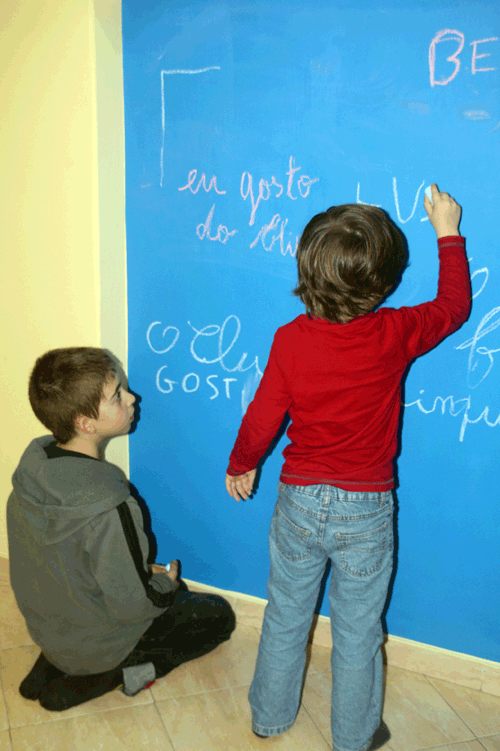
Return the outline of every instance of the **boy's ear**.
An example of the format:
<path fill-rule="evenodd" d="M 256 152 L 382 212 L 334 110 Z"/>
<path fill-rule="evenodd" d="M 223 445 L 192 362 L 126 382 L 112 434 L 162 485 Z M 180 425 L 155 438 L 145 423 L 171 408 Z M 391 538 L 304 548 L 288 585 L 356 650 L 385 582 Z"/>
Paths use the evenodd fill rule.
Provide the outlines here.
<path fill-rule="evenodd" d="M 78 415 L 75 420 L 75 426 L 76 430 L 82 434 L 87 435 L 93 435 L 96 429 L 95 426 L 95 420 L 91 418 L 84 415 Z"/>

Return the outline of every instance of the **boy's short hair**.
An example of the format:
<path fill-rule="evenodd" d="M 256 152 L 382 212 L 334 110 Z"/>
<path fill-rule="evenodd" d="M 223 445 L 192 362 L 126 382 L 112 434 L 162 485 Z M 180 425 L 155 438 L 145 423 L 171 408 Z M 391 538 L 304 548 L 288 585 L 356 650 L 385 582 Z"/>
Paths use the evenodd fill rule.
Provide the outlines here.
<path fill-rule="evenodd" d="M 333 322 L 344 323 L 377 307 L 395 284 L 404 264 L 406 251 L 403 236 L 385 212 L 376 207 L 356 204 L 346 204 L 332 207 L 313 217 L 304 230 L 297 249 L 298 284 L 293 293 L 301 298 L 309 315 L 324 318 Z"/>
<path fill-rule="evenodd" d="M 104 349 L 89 347 L 75 347 L 51 350 L 37 359 L 29 380 L 29 399 L 35 414 L 42 424 L 52 432 L 59 443 L 65 444 L 76 434 L 75 423 L 76 418 L 81 415 L 97 419 L 104 388 L 116 372 L 117 364 Z"/>

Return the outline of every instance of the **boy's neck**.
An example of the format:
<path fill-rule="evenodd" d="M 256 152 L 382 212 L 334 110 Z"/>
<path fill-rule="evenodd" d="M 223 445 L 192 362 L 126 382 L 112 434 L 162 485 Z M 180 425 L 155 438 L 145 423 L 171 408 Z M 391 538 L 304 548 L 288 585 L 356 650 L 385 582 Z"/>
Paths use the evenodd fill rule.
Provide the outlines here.
<path fill-rule="evenodd" d="M 96 459 L 100 459 L 100 443 L 99 443 L 88 438 L 77 435 L 65 444 L 57 443 L 56 445 L 63 450 L 72 451 L 79 453 L 81 453 Z"/>

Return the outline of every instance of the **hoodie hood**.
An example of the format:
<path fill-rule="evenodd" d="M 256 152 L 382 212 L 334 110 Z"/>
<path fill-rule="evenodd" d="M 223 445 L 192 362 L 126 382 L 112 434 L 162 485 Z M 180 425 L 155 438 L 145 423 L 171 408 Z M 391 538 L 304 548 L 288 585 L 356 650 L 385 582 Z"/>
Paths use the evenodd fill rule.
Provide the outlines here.
<path fill-rule="evenodd" d="M 49 458 L 44 448 L 54 441 L 54 436 L 43 436 L 32 441 L 24 453 L 12 479 L 15 495 L 23 507 L 24 513 L 28 516 L 39 542 L 44 545 L 56 544 L 76 532 L 93 518 L 116 507 L 130 496 L 126 480 L 122 480 L 116 467 L 104 461 L 98 461 L 84 455 L 80 457 L 69 456 Z"/>

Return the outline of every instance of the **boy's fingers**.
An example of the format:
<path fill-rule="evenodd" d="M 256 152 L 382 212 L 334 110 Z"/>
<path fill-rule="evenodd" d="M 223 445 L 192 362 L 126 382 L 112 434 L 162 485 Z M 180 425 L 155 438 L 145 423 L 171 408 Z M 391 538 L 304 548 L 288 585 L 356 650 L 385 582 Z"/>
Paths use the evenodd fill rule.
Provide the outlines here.
<path fill-rule="evenodd" d="M 149 568 L 152 574 L 155 574 L 162 573 L 160 574 L 167 573 L 165 567 L 160 564 L 150 564 Z"/>
<path fill-rule="evenodd" d="M 170 563 L 170 570 L 165 572 L 171 579 L 176 580 L 178 577 L 178 568 L 179 570 L 178 562 L 179 561 L 175 560 Z"/>
<path fill-rule="evenodd" d="M 247 500 L 249 495 L 250 489 L 248 486 L 248 478 L 246 475 L 241 478 L 240 479 L 240 486 L 238 489 L 240 494 L 244 500 Z"/>
<path fill-rule="evenodd" d="M 240 500 L 239 496 L 237 494 L 234 478 L 230 477 L 232 476 L 227 475 L 225 481 L 226 489 L 229 495 L 233 498 L 238 501 Z"/>
<path fill-rule="evenodd" d="M 237 492 L 236 484 L 233 478 L 231 478 L 227 483 L 226 485 L 229 495 L 237 501 L 239 501 L 240 500 L 239 496 Z"/>
<path fill-rule="evenodd" d="M 244 485 L 241 481 L 239 483 L 238 481 L 239 477 L 235 482 L 235 485 L 236 493 L 244 499 L 246 500 L 246 495 Z"/>
<path fill-rule="evenodd" d="M 252 493 L 253 489 L 253 485 L 255 477 L 255 469 L 245 474 L 242 478 L 242 484 L 248 497 Z"/>
<path fill-rule="evenodd" d="M 249 472 L 239 476 L 226 475 L 225 483 L 226 489 L 230 496 L 234 498 L 238 501 L 242 499 L 246 501 L 252 492 L 255 475 L 255 469 Z"/>

